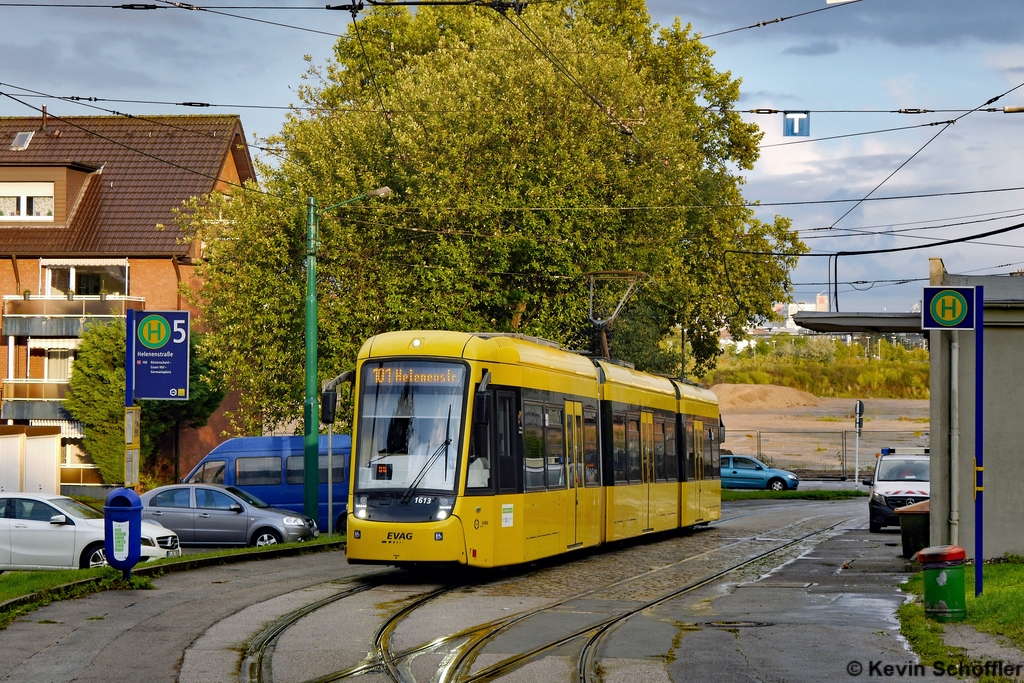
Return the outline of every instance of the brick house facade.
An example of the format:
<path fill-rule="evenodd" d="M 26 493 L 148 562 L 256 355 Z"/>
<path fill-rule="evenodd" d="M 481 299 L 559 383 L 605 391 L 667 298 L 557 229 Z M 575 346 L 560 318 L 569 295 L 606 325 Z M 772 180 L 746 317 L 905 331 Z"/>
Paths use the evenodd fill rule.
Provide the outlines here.
<path fill-rule="evenodd" d="M 193 310 L 180 288 L 194 285 L 194 261 L 199 245 L 184 242 L 173 213 L 186 199 L 215 191 L 225 192 L 256 177 L 240 120 L 237 115 L 126 117 L 46 117 L 0 117 L 0 291 L 4 303 L 0 343 L 0 370 L 3 381 L 0 397 L 0 423 L 60 427 L 62 431 L 62 485 L 98 484 L 98 474 L 81 449 L 81 427 L 61 408 L 81 330 L 89 322 L 124 316 L 127 310 Z M 223 412 L 237 407 L 237 397 L 229 396 L 203 429 L 182 429 L 179 440 L 179 464 L 182 475 L 223 438 L 218 436 L 229 427 Z"/>

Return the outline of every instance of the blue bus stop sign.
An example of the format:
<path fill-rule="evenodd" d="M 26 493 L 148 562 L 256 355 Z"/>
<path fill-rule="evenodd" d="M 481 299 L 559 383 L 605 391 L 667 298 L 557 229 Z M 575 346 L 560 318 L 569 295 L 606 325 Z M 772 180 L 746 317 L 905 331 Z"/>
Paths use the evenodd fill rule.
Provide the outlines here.
<path fill-rule="evenodd" d="M 131 352 L 134 381 L 134 399 L 161 400 L 189 400 L 190 316 L 189 311 L 139 311 L 134 317 L 134 332 Z"/>
<path fill-rule="evenodd" d="M 784 125 L 783 132 L 784 136 L 810 136 L 810 126 L 809 111 L 784 111 L 783 121 Z"/>
<path fill-rule="evenodd" d="M 975 329 L 975 294 L 974 287 L 925 287 L 922 305 L 922 329 L 931 330 L 956 329 L 971 330 Z"/>

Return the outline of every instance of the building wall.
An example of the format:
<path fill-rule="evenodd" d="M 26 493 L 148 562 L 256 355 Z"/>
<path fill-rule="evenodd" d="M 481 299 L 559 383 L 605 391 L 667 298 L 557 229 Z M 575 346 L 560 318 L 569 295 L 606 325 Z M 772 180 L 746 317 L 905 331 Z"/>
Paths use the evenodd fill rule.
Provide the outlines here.
<path fill-rule="evenodd" d="M 178 310 L 178 300 L 177 279 L 173 263 L 170 258 L 129 258 L 130 296 L 146 298 L 145 304 L 146 310 Z"/>
<path fill-rule="evenodd" d="M 1000 557 L 1007 553 L 1024 554 L 1024 507 L 1020 503 L 1024 479 L 1024 459 L 1019 455 L 1024 438 L 1024 422 L 1021 418 L 1021 407 L 1024 403 L 1024 387 L 1020 380 L 1024 372 L 1024 308 L 987 308 L 985 312 L 984 406 L 984 538 L 983 557 Z M 931 336 L 931 545 L 953 544 L 964 547 L 969 557 L 975 557 L 975 507 L 973 470 L 975 463 L 975 359 L 976 355 L 975 332 L 959 331 L 959 465 L 955 474 L 958 489 L 959 523 L 953 531 L 950 522 L 951 509 L 950 406 L 950 343 L 954 332 L 932 331 Z"/>

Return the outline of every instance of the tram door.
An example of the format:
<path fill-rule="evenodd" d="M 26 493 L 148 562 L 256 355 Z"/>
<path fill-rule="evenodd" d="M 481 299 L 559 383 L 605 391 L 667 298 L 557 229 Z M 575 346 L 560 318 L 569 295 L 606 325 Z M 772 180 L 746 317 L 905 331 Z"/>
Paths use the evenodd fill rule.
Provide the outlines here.
<path fill-rule="evenodd" d="M 694 437 L 694 485 L 693 489 L 694 499 L 695 522 L 703 521 L 704 517 L 704 506 L 706 501 L 703 500 L 704 494 L 705 465 L 703 456 L 704 450 L 704 435 L 703 422 L 699 420 L 695 420 L 693 425 Z"/>
<path fill-rule="evenodd" d="M 644 522 L 643 532 L 648 532 L 653 530 L 651 506 L 651 487 L 655 480 L 653 449 L 654 435 L 653 412 L 641 412 L 641 443 L 643 495 L 645 511 L 642 518 Z"/>
<path fill-rule="evenodd" d="M 584 541 L 584 530 L 580 527 L 584 522 L 584 503 L 581 499 L 584 495 L 583 413 L 583 407 L 581 402 L 565 401 L 565 442 L 570 504 L 567 507 L 568 542 L 567 547 L 571 548 L 581 546 Z"/>

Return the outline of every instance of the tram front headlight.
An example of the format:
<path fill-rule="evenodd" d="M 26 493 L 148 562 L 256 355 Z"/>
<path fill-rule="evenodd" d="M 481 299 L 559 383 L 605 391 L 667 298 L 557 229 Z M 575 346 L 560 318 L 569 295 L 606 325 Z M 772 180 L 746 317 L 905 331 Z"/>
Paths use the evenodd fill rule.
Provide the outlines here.
<path fill-rule="evenodd" d="M 368 502 L 366 496 L 358 496 L 355 501 L 355 517 L 363 519 L 367 517 L 367 506 Z"/>
<path fill-rule="evenodd" d="M 452 514 L 453 500 L 443 497 L 438 499 L 438 512 L 436 516 L 436 520 L 445 520 Z"/>

